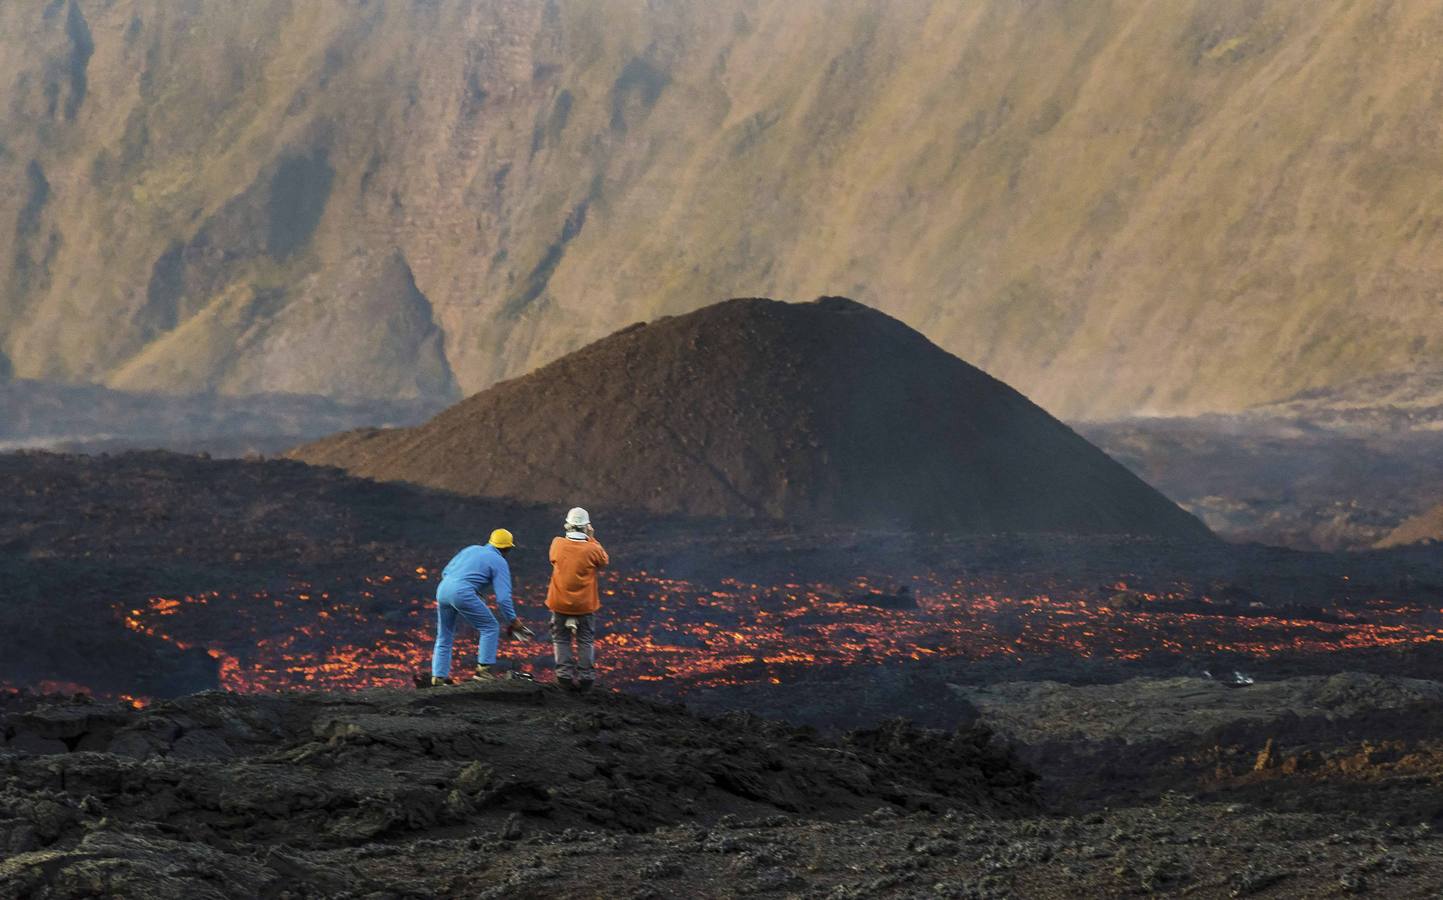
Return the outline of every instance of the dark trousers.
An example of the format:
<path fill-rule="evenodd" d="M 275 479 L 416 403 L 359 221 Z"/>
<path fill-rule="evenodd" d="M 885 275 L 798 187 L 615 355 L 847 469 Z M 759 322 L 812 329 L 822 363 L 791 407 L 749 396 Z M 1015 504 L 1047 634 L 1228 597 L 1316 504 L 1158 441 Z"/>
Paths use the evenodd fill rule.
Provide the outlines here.
<path fill-rule="evenodd" d="M 590 681 L 595 680 L 594 659 L 594 615 L 569 616 L 552 612 L 550 622 L 557 680 Z M 574 625 L 574 630 L 567 625 Z"/>

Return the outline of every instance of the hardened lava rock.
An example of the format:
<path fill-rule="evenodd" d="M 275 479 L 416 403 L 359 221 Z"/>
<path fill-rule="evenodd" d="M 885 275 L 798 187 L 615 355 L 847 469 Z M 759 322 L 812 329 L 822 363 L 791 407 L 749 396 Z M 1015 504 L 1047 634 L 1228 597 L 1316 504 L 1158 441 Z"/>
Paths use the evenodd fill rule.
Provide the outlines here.
<path fill-rule="evenodd" d="M 148 896 L 233 896 L 242 888 L 269 895 L 281 881 L 310 893 L 388 889 L 388 876 L 362 873 L 347 861 L 383 859 L 398 842 L 435 847 L 456 840 L 482 845 L 574 842 L 577 834 L 637 835 L 683 824 L 788 816 L 823 822 L 878 809 L 960 809 L 1006 814 L 1035 809 L 1031 775 L 981 740 L 925 733 L 896 722 L 887 727 L 888 740 L 826 741 L 811 732 L 743 716 L 701 718 L 681 708 L 609 693 L 579 699 L 546 685 L 462 685 L 420 693 L 384 690 L 345 694 L 236 695 L 210 691 L 138 710 L 84 700 L 12 699 L 3 722 L 5 744 L 0 753 L 0 894 L 7 896 L 130 895 L 149 883 Z M 779 871 L 781 857 L 752 854 L 747 873 L 781 889 L 796 879 Z M 913 764 L 916 749 L 931 747 L 958 777 L 943 780 Z M 535 876 L 522 871 L 501 882 L 519 890 Z M 729 852 L 726 834 L 707 839 L 720 852 Z"/>

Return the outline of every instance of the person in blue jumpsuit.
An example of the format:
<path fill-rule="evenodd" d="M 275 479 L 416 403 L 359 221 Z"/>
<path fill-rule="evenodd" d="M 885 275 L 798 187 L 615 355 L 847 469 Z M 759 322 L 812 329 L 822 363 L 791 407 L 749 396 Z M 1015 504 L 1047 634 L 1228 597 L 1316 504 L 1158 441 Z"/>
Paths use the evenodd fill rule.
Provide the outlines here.
<path fill-rule="evenodd" d="M 476 679 L 497 680 L 489 668 L 495 664 L 500 630 L 498 620 L 480 597 L 480 592 L 489 585 L 494 592 L 498 608 L 510 627 L 517 619 L 512 597 L 511 573 L 506 557 L 514 545 L 513 535 L 507 529 L 496 529 L 485 546 L 471 545 L 458 552 L 445 567 L 436 592 L 438 624 L 432 662 L 432 685 L 448 684 L 456 620 L 459 615 L 473 625 L 480 634 Z"/>

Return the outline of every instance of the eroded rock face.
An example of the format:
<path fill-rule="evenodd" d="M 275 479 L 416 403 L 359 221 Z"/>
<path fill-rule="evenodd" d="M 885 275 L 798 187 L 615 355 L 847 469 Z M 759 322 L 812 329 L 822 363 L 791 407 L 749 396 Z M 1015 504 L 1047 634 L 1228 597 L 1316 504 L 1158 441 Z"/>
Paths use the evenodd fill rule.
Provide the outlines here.
<path fill-rule="evenodd" d="M 47 884 L 123 892 L 154 876 L 165 892 L 210 878 L 293 879 L 320 891 L 366 883 L 359 874 L 316 864 L 316 853 L 387 853 L 382 843 L 493 834 L 510 841 L 531 833 L 593 828 L 620 835 L 734 815 L 753 817 L 786 814 L 819 820 L 860 814 L 881 806 L 901 811 L 971 809 L 995 813 L 1032 809 L 1034 778 L 978 730 L 949 736 L 922 732 L 900 723 L 841 744 L 818 739 L 813 733 L 746 716 L 700 719 L 683 709 L 610 694 L 579 699 L 548 686 L 518 683 L 457 686 L 423 692 L 373 691 L 352 695 L 240 696 L 216 693 L 194 695 L 140 711 L 78 699 L 62 702 L 13 697 L 4 718 L 0 756 L 0 847 L 13 857 L 0 868 L 0 884 Z M 918 752 L 933 758 L 936 768 L 915 765 Z"/>
<path fill-rule="evenodd" d="M 625 323 L 687 310 L 741 289 L 797 297 L 847 289 L 924 328 L 929 336 L 1068 416 L 1234 409 L 1367 375 L 1435 366 L 1443 337 L 1435 299 L 1440 238 L 1417 212 L 1417 193 L 1439 175 L 1430 135 L 1413 124 L 1437 116 L 1432 94 L 1392 88 L 1433 80 L 1439 23 L 1424 15 L 1368 14 L 1354 4 L 1101 3 L 1077 20 L 1045 3 L 804 4 L 742 0 L 661 4 L 508 2 L 338 5 L 323 15 L 295 0 L 190 5 L 157 0 L 5 3 L 0 19 L 0 347 L 22 377 L 99 380 L 141 388 L 255 390 L 269 384 L 399 393 L 480 388 L 527 371 Z M 415 293 L 381 282 L 337 292 L 356 270 L 400 253 L 415 276 Z M 317 347 L 326 316 L 361 318 L 392 304 L 410 327 L 348 325 Z"/>

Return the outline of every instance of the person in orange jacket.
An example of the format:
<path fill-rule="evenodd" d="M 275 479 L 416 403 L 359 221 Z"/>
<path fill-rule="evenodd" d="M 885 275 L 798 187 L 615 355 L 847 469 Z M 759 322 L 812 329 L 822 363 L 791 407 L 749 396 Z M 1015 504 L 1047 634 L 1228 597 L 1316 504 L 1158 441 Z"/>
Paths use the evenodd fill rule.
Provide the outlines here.
<path fill-rule="evenodd" d="M 551 630 L 557 680 L 564 688 L 582 691 L 590 690 L 595 681 L 594 658 L 594 616 L 600 607 L 596 570 L 610 563 L 608 553 L 597 539 L 587 511 L 578 507 L 570 510 L 565 518 L 564 535 L 553 539 L 549 555 L 553 570 L 549 584 L 546 603 L 551 613 Z"/>

